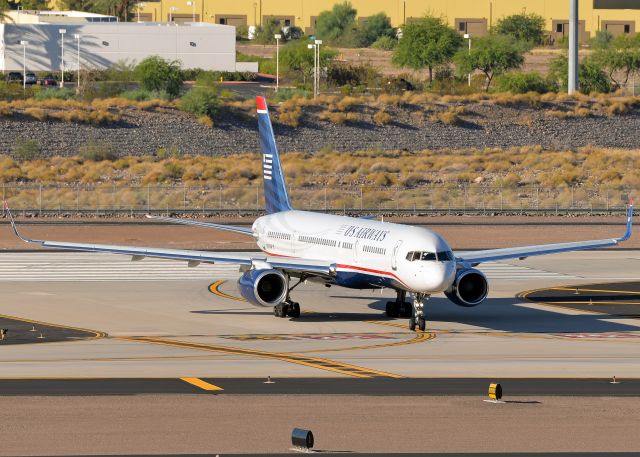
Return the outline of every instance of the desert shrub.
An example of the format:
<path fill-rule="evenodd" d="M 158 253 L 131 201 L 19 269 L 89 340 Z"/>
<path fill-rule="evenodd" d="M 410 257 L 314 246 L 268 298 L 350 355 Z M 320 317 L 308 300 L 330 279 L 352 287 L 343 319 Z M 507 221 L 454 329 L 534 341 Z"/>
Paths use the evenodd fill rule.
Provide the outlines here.
<path fill-rule="evenodd" d="M 9 83 L 4 81 L 0 81 L 0 99 L 8 101 L 15 100 L 23 99 L 32 97 L 38 92 L 40 88 L 36 86 L 27 86 L 25 91 L 21 84 Z"/>
<path fill-rule="evenodd" d="M 296 105 L 289 109 L 281 108 L 281 110 L 278 117 L 278 121 L 283 124 L 287 125 L 291 127 L 298 127 L 302 113 L 300 106 Z"/>
<path fill-rule="evenodd" d="M 44 89 L 40 91 L 34 95 L 34 99 L 39 100 L 61 99 L 66 100 L 74 98 L 75 94 L 75 91 L 71 89 L 64 87 L 66 88 L 52 89 Z"/>
<path fill-rule="evenodd" d="M 377 86 L 381 78 L 381 73 L 371 65 L 367 64 L 357 64 L 357 65 L 334 62 L 328 66 L 326 79 L 328 84 L 335 87 L 344 86 Z"/>
<path fill-rule="evenodd" d="M 339 112 L 334 112 L 327 110 L 320 113 L 319 118 L 320 120 L 327 121 L 331 123 L 339 125 L 346 123 L 358 122 L 359 118 L 357 114 L 351 112 L 347 113 Z"/>
<path fill-rule="evenodd" d="M 462 120 L 460 116 L 464 111 L 463 107 L 458 107 L 443 111 L 435 112 L 431 117 L 432 122 L 438 122 L 442 123 L 446 125 L 458 125 L 462 123 Z"/>
<path fill-rule="evenodd" d="M 309 97 L 312 93 L 304 89 L 294 88 L 281 88 L 271 96 L 271 100 L 278 102 L 284 101 L 299 97 Z"/>
<path fill-rule="evenodd" d="M 384 50 L 394 50 L 398 43 L 397 39 L 390 36 L 384 36 L 380 37 L 370 45 L 372 48 Z"/>
<path fill-rule="evenodd" d="M 168 161 L 163 164 L 163 170 L 158 180 L 161 181 L 171 180 L 176 181 L 181 179 L 184 172 L 184 168 L 181 164 L 176 161 Z"/>
<path fill-rule="evenodd" d="M 79 156 L 83 159 L 98 162 L 98 161 L 113 160 L 116 158 L 111 145 L 106 142 L 98 141 L 91 137 L 85 145 L 79 148 Z"/>
<path fill-rule="evenodd" d="M 29 107 L 24 110 L 24 114 L 33 118 L 40 121 L 44 120 L 48 117 L 46 111 L 40 108 L 34 107 Z"/>
<path fill-rule="evenodd" d="M 199 116 L 208 116 L 213 119 L 218 109 L 219 105 L 218 95 L 216 89 L 209 87 L 195 87 L 188 91 L 180 100 L 179 106 L 183 110 Z"/>
<path fill-rule="evenodd" d="M 157 98 L 155 93 L 145 89 L 135 89 L 127 91 L 121 93 L 120 96 L 125 99 L 135 101 L 144 101 L 149 100 L 153 98 Z"/>
<path fill-rule="evenodd" d="M 32 139 L 18 138 L 15 142 L 13 149 L 13 155 L 18 161 L 23 162 L 33 160 L 39 158 L 41 154 L 41 148 L 39 143 L 37 139 Z"/>
<path fill-rule="evenodd" d="M 135 68 L 134 73 L 140 82 L 143 88 L 150 91 L 165 91 L 170 97 L 177 97 L 183 82 L 179 61 L 175 60 L 172 61 L 166 60 L 158 56 L 151 56 L 142 60 Z"/>
<path fill-rule="evenodd" d="M 383 110 L 379 110 L 373 115 L 373 119 L 375 123 L 382 126 L 382 125 L 386 125 L 390 123 L 392 118 L 390 114 Z"/>
<path fill-rule="evenodd" d="M 197 122 L 207 127 L 212 128 L 214 125 L 213 121 L 210 117 L 205 115 L 206 116 L 201 116 L 197 118 Z"/>
<path fill-rule="evenodd" d="M 553 91 L 557 89 L 554 83 L 546 79 L 540 74 L 536 72 L 509 72 L 496 77 L 496 90 L 500 92 L 510 92 L 516 94 L 523 94 L 529 92 L 545 93 Z"/>

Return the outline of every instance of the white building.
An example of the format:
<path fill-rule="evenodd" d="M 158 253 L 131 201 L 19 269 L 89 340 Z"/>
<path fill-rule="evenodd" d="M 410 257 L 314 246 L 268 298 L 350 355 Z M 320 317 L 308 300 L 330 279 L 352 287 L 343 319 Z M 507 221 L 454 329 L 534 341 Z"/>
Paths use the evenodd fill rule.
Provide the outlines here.
<path fill-rule="evenodd" d="M 104 69 L 119 61 L 137 62 L 151 55 L 156 55 L 169 60 L 180 60 L 182 68 L 197 68 L 220 71 L 257 71 L 257 63 L 239 63 L 237 69 L 235 57 L 236 48 L 235 27 L 208 23 L 190 23 L 178 25 L 174 23 L 134 23 L 94 22 L 68 23 L 0 24 L 0 71 L 23 71 L 23 46 L 20 41 L 26 41 L 26 71 L 60 71 L 62 63 L 62 49 L 64 45 L 64 69 L 75 71 L 79 67 Z M 78 61 L 78 39 L 80 48 Z"/>

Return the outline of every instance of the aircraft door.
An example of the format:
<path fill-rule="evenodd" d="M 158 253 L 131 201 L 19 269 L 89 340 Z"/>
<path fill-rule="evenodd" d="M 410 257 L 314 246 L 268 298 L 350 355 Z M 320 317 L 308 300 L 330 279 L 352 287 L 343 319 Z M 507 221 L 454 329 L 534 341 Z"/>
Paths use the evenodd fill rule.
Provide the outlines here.
<path fill-rule="evenodd" d="M 394 247 L 393 250 L 391 258 L 391 266 L 393 270 L 397 270 L 397 269 L 399 250 L 402 244 L 402 241 L 398 241 Z"/>
<path fill-rule="evenodd" d="M 353 259 L 357 264 L 358 258 L 358 247 L 359 243 L 357 239 L 353 244 Z"/>

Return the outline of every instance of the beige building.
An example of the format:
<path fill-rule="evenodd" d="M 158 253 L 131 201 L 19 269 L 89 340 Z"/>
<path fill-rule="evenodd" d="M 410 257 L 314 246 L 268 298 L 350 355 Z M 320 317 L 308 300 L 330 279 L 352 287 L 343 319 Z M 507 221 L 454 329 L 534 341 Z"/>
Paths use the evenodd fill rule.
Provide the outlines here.
<path fill-rule="evenodd" d="M 569 0 L 350 0 L 357 11 L 360 19 L 383 11 L 390 17 L 395 27 L 428 14 L 445 17 L 451 26 L 462 32 L 478 36 L 483 34 L 502 17 L 522 12 L 539 14 L 546 19 L 548 35 L 553 40 L 568 34 Z M 269 18 L 276 18 L 284 25 L 301 27 L 308 34 L 313 34 L 316 19 L 320 12 L 330 9 L 337 2 L 333 0 L 161 0 L 142 2 L 139 11 L 139 20 L 144 21 L 207 22 L 238 26 L 259 25 Z M 634 34 L 640 19 L 640 0 L 580 0 L 580 28 L 583 41 L 599 30 L 607 30 L 616 35 L 626 33 Z"/>

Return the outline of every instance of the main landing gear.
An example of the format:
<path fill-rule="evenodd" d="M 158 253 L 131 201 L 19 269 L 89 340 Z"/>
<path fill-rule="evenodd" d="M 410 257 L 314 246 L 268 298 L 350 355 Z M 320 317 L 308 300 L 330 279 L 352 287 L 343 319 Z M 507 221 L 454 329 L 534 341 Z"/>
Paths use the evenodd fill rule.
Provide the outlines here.
<path fill-rule="evenodd" d="M 276 317 L 285 318 L 285 317 L 298 318 L 300 317 L 300 307 L 299 303 L 288 300 L 284 302 L 275 306 L 274 307 L 274 314 Z"/>
<path fill-rule="evenodd" d="M 303 282 L 307 278 L 302 274 L 298 282 L 288 289 L 287 296 L 284 302 L 274 306 L 274 314 L 276 317 L 283 318 L 289 317 L 292 318 L 299 318 L 301 313 L 299 303 L 292 301 L 289 295 L 292 290 Z"/>
<path fill-rule="evenodd" d="M 413 296 L 413 315 L 409 321 L 409 327 L 411 331 L 415 331 L 417 326 L 421 331 L 425 331 L 426 327 L 426 322 L 424 316 L 424 303 L 428 300 L 430 296 L 426 294 L 418 293 Z"/>
<path fill-rule="evenodd" d="M 405 302 L 406 296 L 406 291 L 397 291 L 397 296 L 395 301 L 391 301 L 387 302 L 386 307 L 386 315 L 389 317 L 397 318 L 399 317 L 408 318 L 412 316 L 413 312 L 412 306 L 410 302 Z"/>

